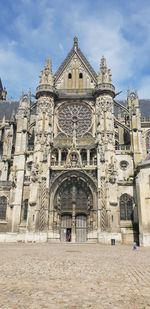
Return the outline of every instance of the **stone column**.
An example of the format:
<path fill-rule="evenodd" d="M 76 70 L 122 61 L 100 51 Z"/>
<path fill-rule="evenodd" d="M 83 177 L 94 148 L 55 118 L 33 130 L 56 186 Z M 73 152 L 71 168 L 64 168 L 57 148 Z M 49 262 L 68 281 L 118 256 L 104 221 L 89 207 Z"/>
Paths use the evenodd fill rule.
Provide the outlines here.
<path fill-rule="evenodd" d="M 75 211 L 76 205 L 74 201 L 72 204 L 72 242 L 75 243 L 76 238 L 76 234 L 75 231 L 76 233 L 75 228 Z"/>
<path fill-rule="evenodd" d="M 58 164 L 60 167 L 61 163 L 61 149 L 58 149 Z"/>
<path fill-rule="evenodd" d="M 87 165 L 90 165 L 90 151 L 91 150 L 87 149 Z"/>

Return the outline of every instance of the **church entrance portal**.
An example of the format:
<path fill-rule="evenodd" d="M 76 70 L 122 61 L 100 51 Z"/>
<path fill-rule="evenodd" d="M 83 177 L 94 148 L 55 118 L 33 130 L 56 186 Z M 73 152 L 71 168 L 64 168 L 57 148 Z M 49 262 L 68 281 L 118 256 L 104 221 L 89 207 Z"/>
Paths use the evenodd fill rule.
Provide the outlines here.
<path fill-rule="evenodd" d="M 55 223 L 60 229 L 60 240 L 63 242 L 87 242 L 87 233 L 92 230 L 94 225 L 93 223 L 96 218 L 94 213 L 93 206 L 93 196 L 89 187 L 86 181 L 82 178 L 73 176 L 67 179 L 60 185 L 56 192 L 55 197 L 55 201 L 54 212 L 58 214 L 56 215 L 58 223 L 56 221 Z"/>
<path fill-rule="evenodd" d="M 86 242 L 87 238 L 87 219 L 85 215 L 78 215 L 76 218 L 76 241 L 79 242 Z"/>
<path fill-rule="evenodd" d="M 69 242 L 71 241 L 72 227 L 72 217 L 69 215 L 62 215 L 61 218 L 61 241 L 65 242 Z"/>
<path fill-rule="evenodd" d="M 64 242 L 70 242 L 72 241 L 72 237 L 74 236 L 76 242 L 86 242 L 87 238 L 87 216 L 85 215 L 77 215 L 75 218 L 75 230 L 73 224 L 72 216 L 68 215 L 62 215 L 61 218 L 61 241 Z M 73 235 L 71 234 L 75 233 L 75 235 Z"/>

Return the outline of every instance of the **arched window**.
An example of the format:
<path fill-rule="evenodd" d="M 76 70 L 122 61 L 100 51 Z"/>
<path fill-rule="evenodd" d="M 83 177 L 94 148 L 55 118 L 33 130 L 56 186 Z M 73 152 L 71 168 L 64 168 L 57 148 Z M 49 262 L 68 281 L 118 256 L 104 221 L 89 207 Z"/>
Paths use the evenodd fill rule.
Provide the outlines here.
<path fill-rule="evenodd" d="M 122 194 L 124 195 L 121 195 L 120 200 L 120 219 L 123 220 L 133 220 L 133 199 L 130 195 L 126 194 Z"/>
<path fill-rule="evenodd" d="M 32 162 L 30 161 L 31 162 L 27 162 L 27 170 L 30 171 L 31 171 L 32 167 Z"/>
<path fill-rule="evenodd" d="M 68 152 L 67 149 L 63 149 L 61 154 L 61 158 L 63 162 L 66 161 Z"/>
<path fill-rule="evenodd" d="M 79 73 L 79 79 L 83 79 L 83 73 Z"/>
<path fill-rule="evenodd" d="M 149 131 L 146 136 L 146 148 L 147 152 L 150 152 L 150 131 Z"/>
<path fill-rule="evenodd" d="M 72 79 L 72 74 L 70 72 L 68 75 L 68 79 Z"/>
<path fill-rule="evenodd" d="M 58 149 L 53 149 L 51 157 L 51 164 L 54 165 L 58 165 Z"/>
<path fill-rule="evenodd" d="M 94 148 L 90 150 L 90 164 L 92 164 L 96 165 L 97 163 L 96 149 Z"/>
<path fill-rule="evenodd" d="M 27 220 L 28 212 L 28 199 L 24 200 L 22 207 L 21 215 L 21 219 L 22 221 L 26 221 Z"/>
<path fill-rule="evenodd" d="M 83 165 L 85 164 L 86 166 L 87 162 L 87 150 L 85 149 L 81 149 L 80 153 Z"/>
<path fill-rule="evenodd" d="M 6 220 L 6 216 L 7 204 L 7 198 L 5 196 L 1 196 L 0 199 L 0 220 Z"/>

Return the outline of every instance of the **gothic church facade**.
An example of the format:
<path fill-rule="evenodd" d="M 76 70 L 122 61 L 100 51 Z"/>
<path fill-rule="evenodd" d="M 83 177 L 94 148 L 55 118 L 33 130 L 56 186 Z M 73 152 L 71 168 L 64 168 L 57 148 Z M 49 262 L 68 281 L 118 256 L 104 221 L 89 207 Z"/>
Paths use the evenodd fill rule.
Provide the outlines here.
<path fill-rule="evenodd" d="M 107 66 L 106 59 L 102 57 L 98 74 L 93 69 L 79 48 L 77 38 L 74 38 L 74 44 L 68 55 L 55 74 L 52 74 L 51 63 L 48 59 L 41 73 L 39 84 L 36 90 L 36 98 L 33 102 L 31 95 L 22 95 L 17 112 L 8 119 L 4 117 L 0 124 L 0 241 L 38 241 L 61 242 L 97 242 L 110 244 L 113 239 L 117 243 L 131 243 L 135 241 L 143 245 L 150 245 L 150 158 L 149 154 L 150 148 L 150 125 L 148 120 L 141 118 L 138 95 L 134 92 L 128 93 L 126 106 L 116 101 L 116 94 L 112 79 L 111 71 Z M 6 101 L 6 91 L 0 82 L 0 103 Z"/>

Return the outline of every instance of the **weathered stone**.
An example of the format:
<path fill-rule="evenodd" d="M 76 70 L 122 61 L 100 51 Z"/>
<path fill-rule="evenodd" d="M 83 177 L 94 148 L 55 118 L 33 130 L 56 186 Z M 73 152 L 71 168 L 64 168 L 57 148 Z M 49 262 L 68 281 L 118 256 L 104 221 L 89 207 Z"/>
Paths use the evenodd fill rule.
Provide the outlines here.
<path fill-rule="evenodd" d="M 138 96 L 135 92 L 128 93 L 127 107 L 121 105 L 115 101 L 115 88 L 112 82 L 111 70 L 107 67 L 106 59 L 102 57 L 99 74 L 95 72 L 79 48 L 77 39 L 75 37 L 73 47 L 67 57 L 53 77 L 51 61 L 47 60 L 40 76 L 40 80 L 36 90 L 35 101 L 31 102 L 31 93 L 22 95 L 16 116 L 12 115 L 11 119 L 7 121 L 4 116 L 0 126 L 0 240 L 5 241 L 58 242 L 62 241 L 83 242 L 98 242 L 110 244 L 112 240 L 118 243 L 129 243 L 138 242 L 142 245 L 150 245 L 150 212 L 149 207 L 150 195 L 150 156 L 145 162 L 146 152 L 150 150 L 150 142 L 149 123 L 142 124 Z M 0 81 L 0 98 L 4 101 L 6 94 Z"/>

